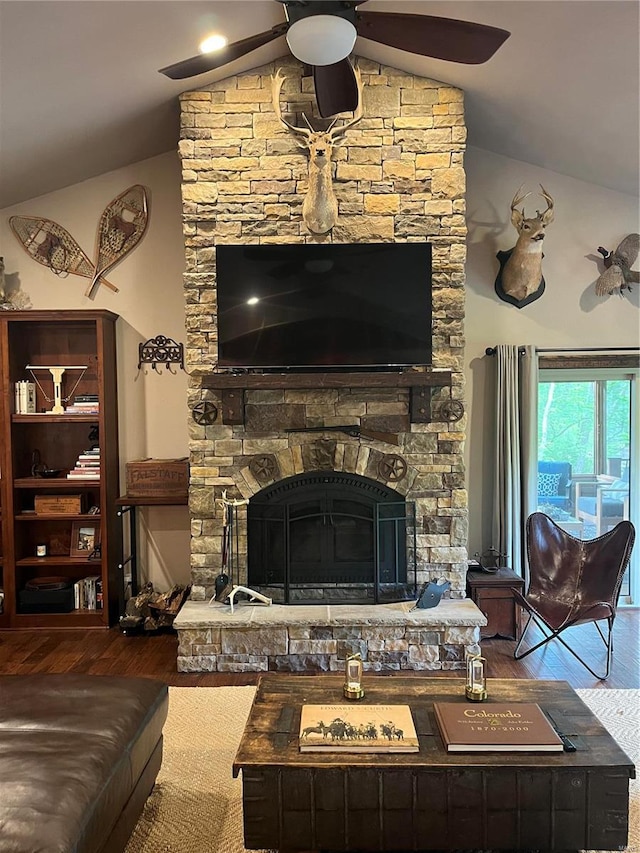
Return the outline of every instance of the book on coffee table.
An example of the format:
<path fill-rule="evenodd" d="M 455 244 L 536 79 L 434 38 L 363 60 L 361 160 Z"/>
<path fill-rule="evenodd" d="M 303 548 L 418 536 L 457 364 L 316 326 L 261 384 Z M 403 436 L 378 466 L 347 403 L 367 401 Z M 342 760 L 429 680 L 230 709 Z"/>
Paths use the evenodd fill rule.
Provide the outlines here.
<path fill-rule="evenodd" d="M 406 753 L 419 751 L 419 744 L 409 705 L 369 705 L 359 704 L 337 705 L 302 705 L 299 739 L 301 752 L 314 752 L 333 751 L 357 753 Z"/>
<path fill-rule="evenodd" d="M 511 751 L 548 752 L 563 751 L 563 743 L 539 705 L 532 703 L 443 703 L 435 702 L 433 707 L 442 738 L 448 752 L 506 752 Z"/>

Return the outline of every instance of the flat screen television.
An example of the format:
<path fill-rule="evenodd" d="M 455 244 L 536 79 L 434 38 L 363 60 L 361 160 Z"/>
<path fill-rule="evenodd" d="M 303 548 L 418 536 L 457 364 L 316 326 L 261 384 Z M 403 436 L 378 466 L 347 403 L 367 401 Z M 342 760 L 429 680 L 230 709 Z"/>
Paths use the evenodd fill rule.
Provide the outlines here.
<path fill-rule="evenodd" d="M 219 245 L 216 249 L 218 337 L 218 363 L 221 368 L 264 369 L 398 368 L 431 364 L 431 246 L 427 243 L 371 243 L 367 244 Z"/>

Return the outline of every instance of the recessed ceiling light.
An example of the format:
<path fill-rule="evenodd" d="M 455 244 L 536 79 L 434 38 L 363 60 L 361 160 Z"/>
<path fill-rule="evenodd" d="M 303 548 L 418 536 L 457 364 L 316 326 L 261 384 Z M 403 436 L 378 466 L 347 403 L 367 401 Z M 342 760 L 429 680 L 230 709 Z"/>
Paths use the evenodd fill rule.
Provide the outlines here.
<path fill-rule="evenodd" d="M 214 52 L 227 46 L 228 41 L 227 38 L 219 34 L 215 34 L 208 37 L 201 42 L 199 46 L 200 52 L 204 54 Z"/>
<path fill-rule="evenodd" d="M 254 296 L 247 299 L 247 304 L 249 305 L 253 305 L 258 304 L 259 300 L 259 298 Z"/>

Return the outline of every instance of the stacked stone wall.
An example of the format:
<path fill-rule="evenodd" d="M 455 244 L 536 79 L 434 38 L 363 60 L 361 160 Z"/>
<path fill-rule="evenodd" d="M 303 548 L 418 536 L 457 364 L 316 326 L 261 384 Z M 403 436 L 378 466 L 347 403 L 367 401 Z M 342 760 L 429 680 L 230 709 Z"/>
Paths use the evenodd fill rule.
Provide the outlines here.
<path fill-rule="evenodd" d="M 463 400 L 465 216 L 465 180 L 463 161 L 466 133 L 461 90 L 361 59 L 364 116 L 333 154 L 334 185 L 339 207 L 339 222 L 327 236 L 313 236 L 302 222 L 302 204 L 307 187 L 307 157 L 276 118 L 271 100 L 271 74 L 281 66 L 286 76 L 282 97 L 282 111 L 294 124 L 302 124 L 301 112 L 313 117 L 312 81 L 291 57 L 181 96 L 181 142 L 183 216 L 186 253 L 185 295 L 187 328 L 186 359 L 190 378 L 189 407 L 208 399 L 221 409 L 221 394 L 203 387 L 203 378 L 217 369 L 215 246 L 221 243 L 285 244 L 311 242 L 430 242 L 433 250 L 433 368 L 452 371 L 452 385 L 433 392 L 433 421 L 425 424 L 410 423 L 407 389 L 250 390 L 245 395 L 245 425 L 201 425 L 190 419 L 192 550 L 193 599 L 208 599 L 221 567 L 222 514 L 216 504 L 224 490 L 228 497 L 247 499 L 279 478 L 327 466 L 384 481 L 378 459 L 396 453 L 405 460 L 407 472 L 402 480 L 385 483 L 416 504 L 418 581 L 450 579 L 454 598 L 465 597 L 467 506 L 462 453 L 467 416 L 453 424 L 437 413 L 446 399 Z M 335 425 L 347 422 L 398 435 L 399 446 L 338 435 L 288 434 L 283 430 L 302 426 Z M 243 528 L 238 539 L 239 581 L 246 580 L 246 536 Z M 267 456 L 275 463 L 269 476 L 256 477 L 254 459 Z"/>

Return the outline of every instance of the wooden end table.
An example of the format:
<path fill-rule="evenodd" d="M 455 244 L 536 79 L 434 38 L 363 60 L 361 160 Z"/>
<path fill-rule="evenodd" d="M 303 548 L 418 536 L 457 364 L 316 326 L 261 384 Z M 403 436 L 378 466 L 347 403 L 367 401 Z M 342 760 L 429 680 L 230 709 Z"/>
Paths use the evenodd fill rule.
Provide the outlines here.
<path fill-rule="evenodd" d="M 521 609 L 513 597 L 512 591 L 514 587 L 524 594 L 524 579 L 509 568 L 503 567 L 492 573 L 472 570 L 467 571 L 467 594 L 487 618 L 487 625 L 479 629 L 481 638 L 499 637 L 505 639 L 519 639 L 521 624 L 520 613 Z"/>
<path fill-rule="evenodd" d="M 366 676 L 364 704 L 409 704 L 420 742 L 420 753 L 388 754 L 300 753 L 298 735 L 302 703 L 341 704 L 343 676 L 298 676 L 268 675 L 262 677 L 234 763 L 234 777 L 242 770 L 245 848 L 287 851 L 493 850 L 613 850 L 626 846 L 628 833 L 628 786 L 636 771 L 632 762 L 566 682 L 501 679 L 489 680 L 490 701 L 538 702 L 578 748 L 574 753 L 489 753 L 449 754 L 444 749 L 433 714 L 433 701 L 465 702 L 462 679 Z"/>

